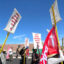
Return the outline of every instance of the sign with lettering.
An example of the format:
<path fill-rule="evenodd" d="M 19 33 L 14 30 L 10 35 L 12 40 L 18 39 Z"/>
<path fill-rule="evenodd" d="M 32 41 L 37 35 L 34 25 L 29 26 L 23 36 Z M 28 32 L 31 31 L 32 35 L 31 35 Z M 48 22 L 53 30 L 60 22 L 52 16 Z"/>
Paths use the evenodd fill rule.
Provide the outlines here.
<path fill-rule="evenodd" d="M 15 9 L 17 8 L 15 8 L 9 20 L 7 25 L 4 30 L 11 33 L 14 33 L 16 29 L 21 18 L 21 17 L 17 10 Z"/>
<path fill-rule="evenodd" d="M 37 33 L 33 33 L 33 39 L 34 45 L 34 49 L 37 49 L 37 45 L 39 48 L 40 49 L 44 48 L 43 47 L 41 40 L 41 34 Z"/>

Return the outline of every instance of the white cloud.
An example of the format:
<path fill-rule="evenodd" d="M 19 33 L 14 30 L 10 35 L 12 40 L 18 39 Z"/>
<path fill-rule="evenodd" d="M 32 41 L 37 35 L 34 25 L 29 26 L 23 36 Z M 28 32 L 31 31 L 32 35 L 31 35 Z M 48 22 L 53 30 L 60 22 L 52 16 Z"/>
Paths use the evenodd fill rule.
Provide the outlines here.
<path fill-rule="evenodd" d="M 21 35 L 18 35 L 13 37 L 13 39 L 21 39 L 25 37 L 25 34 Z"/>

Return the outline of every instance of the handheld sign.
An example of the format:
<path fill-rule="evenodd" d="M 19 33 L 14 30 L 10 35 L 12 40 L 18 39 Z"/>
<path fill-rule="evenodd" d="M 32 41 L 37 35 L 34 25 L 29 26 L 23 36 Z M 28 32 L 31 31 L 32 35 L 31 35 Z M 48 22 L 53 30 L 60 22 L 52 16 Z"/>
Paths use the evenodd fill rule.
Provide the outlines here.
<path fill-rule="evenodd" d="M 14 10 L 9 20 L 7 25 L 4 30 L 11 33 L 14 33 L 16 29 L 21 18 L 21 17 L 17 10 L 16 9 L 15 7 Z"/>
<path fill-rule="evenodd" d="M 55 27 L 57 36 L 59 48 L 60 48 L 60 45 L 58 35 L 56 23 L 60 21 L 61 19 L 58 8 L 57 4 L 57 0 L 55 0 L 55 1 L 51 8 L 50 7 L 50 12 L 52 23 L 52 25 L 56 26 Z M 63 64 L 63 62 L 60 63 Z"/>
<path fill-rule="evenodd" d="M 52 5 L 54 10 L 56 23 L 60 21 L 61 19 L 58 8 L 57 1 L 58 0 L 55 0 L 54 4 Z M 52 23 L 52 25 L 55 25 L 53 14 L 53 11 L 51 6 L 50 10 L 50 14 Z"/>
<path fill-rule="evenodd" d="M 14 33 L 16 29 L 21 18 L 21 17 L 17 10 L 16 9 L 15 7 L 11 17 L 10 18 L 8 23 L 4 30 L 8 32 L 4 42 L 0 50 L 0 54 L 2 52 L 7 40 L 10 33 Z"/>
<path fill-rule="evenodd" d="M 26 56 L 29 56 L 29 39 L 27 38 L 25 38 L 25 44 L 26 52 Z"/>
<path fill-rule="evenodd" d="M 37 49 L 37 44 L 39 47 L 39 49 L 42 49 L 43 47 L 41 40 L 41 34 L 37 33 L 33 33 L 33 37 L 34 45 L 34 49 Z"/>
<path fill-rule="evenodd" d="M 25 38 L 25 48 L 28 48 L 29 46 L 29 39 L 27 38 Z"/>

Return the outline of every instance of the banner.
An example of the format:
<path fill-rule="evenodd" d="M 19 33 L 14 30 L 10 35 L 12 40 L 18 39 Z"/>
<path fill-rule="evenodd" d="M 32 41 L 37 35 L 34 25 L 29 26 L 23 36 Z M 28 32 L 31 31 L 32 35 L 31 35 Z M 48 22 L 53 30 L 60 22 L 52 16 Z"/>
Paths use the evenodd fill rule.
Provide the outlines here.
<path fill-rule="evenodd" d="M 29 47 L 29 39 L 27 38 L 25 38 L 25 48 Z"/>
<path fill-rule="evenodd" d="M 11 33 L 14 33 L 16 29 L 21 18 L 21 17 L 17 10 L 16 9 L 15 7 L 14 10 L 9 20 L 7 25 L 4 30 Z"/>
<path fill-rule="evenodd" d="M 61 19 L 58 8 L 57 1 L 58 0 L 55 0 L 54 4 L 52 5 L 54 10 L 55 17 L 56 21 L 56 23 L 60 21 Z M 54 22 L 53 13 L 52 6 L 50 9 L 50 14 L 52 22 L 52 25 L 56 24 Z"/>
<path fill-rule="evenodd" d="M 37 45 L 38 45 L 40 50 L 41 49 L 43 48 L 43 45 L 41 41 L 41 34 L 37 33 L 33 33 L 33 39 L 34 45 L 34 49 L 37 49 Z"/>
<path fill-rule="evenodd" d="M 40 63 L 41 64 L 47 64 L 47 57 L 50 57 L 56 55 L 54 54 L 59 54 L 58 43 L 57 37 L 54 25 L 53 27 L 48 34 L 44 43 L 44 44 L 41 56 Z"/>
<path fill-rule="evenodd" d="M 27 38 L 25 38 L 25 44 L 26 52 L 26 56 L 29 56 L 29 39 Z"/>

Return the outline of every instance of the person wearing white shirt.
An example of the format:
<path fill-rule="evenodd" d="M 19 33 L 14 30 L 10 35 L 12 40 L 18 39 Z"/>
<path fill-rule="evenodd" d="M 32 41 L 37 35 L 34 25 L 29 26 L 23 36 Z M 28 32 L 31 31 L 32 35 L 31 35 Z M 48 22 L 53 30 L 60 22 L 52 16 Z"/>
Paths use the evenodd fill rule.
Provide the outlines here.
<path fill-rule="evenodd" d="M 57 64 L 63 61 L 64 61 L 64 59 L 63 52 L 60 50 L 59 49 L 60 57 L 58 58 L 53 58 L 55 57 L 48 58 L 48 60 L 47 64 Z"/>
<path fill-rule="evenodd" d="M 6 56 L 5 51 L 2 51 L 0 54 L 0 59 L 2 63 L 2 64 L 6 64 Z"/>
<path fill-rule="evenodd" d="M 9 60 L 12 61 L 13 59 L 13 52 L 11 47 L 9 50 Z"/>

